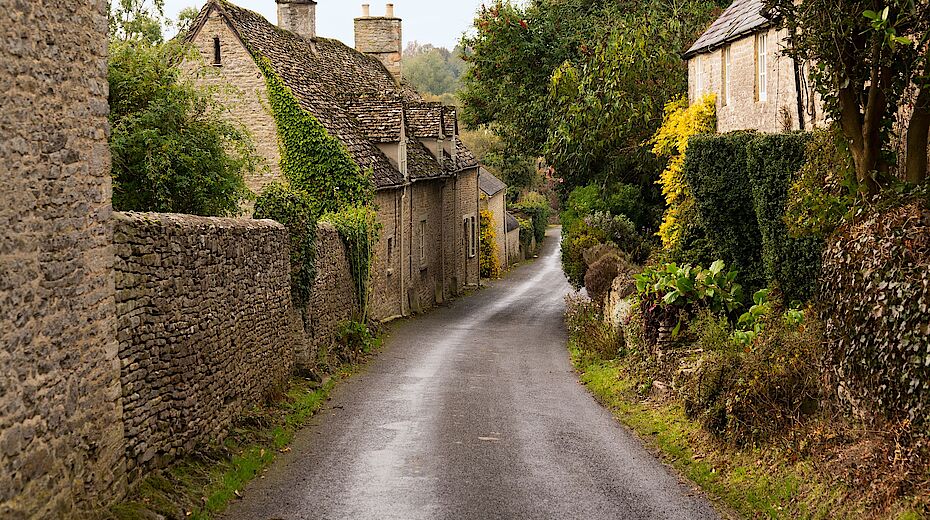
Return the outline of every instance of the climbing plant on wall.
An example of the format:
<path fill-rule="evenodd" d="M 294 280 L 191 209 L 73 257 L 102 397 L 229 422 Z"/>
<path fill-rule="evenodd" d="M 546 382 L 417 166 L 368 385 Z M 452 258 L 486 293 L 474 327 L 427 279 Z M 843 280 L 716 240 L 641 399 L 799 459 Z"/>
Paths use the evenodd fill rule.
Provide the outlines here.
<path fill-rule="evenodd" d="M 301 303 L 307 302 L 315 273 L 315 234 L 317 222 L 324 214 L 337 228 L 349 251 L 363 315 L 366 308 L 371 259 L 377 236 L 377 226 L 372 225 L 373 186 L 370 171 L 364 171 L 354 162 L 343 144 L 328 133 L 326 129 L 310 112 L 303 108 L 291 90 L 277 74 L 267 59 L 259 58 L 257 62 L 266 82 L 271 112 L 276 122 L 281 159 L 280 166 L 285 182 L 269 185 L 256 203 L 255 217 L 277 220 L 287 227 L 291 236 L 292 280 L 294 297 Z"/>
<path fill-rule="evenodd" d="M 497 253 L 497 238 L 493 223 L 493 213 L 489 210 L 483 210 L 480 214 L 480 232 L 481 236 L 480 247 L 480 275 L 484 278 L 495 278 L 499 276 L 501 268 L 499 259 Z"/>
<path fill-rule="evenodd" d="M 358 321 L 362 323 L 367 322 L 369 301 L 369 288 L 371 280 L 373 254 L 375 246 L 379 239 L 382 226 L 378 221 L 376 212 L 369 206 L 353 206 L 338 212 L 327 213 L 321 217 L 321 221 L 331 223 L 338 231 L 346 248 L 358 299 L 360 315 Z"/>

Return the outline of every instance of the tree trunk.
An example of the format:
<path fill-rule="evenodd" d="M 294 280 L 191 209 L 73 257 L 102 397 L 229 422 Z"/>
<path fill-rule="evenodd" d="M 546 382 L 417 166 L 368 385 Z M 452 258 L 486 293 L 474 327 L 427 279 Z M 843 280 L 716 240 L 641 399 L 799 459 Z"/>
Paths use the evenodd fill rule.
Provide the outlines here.
<path fill-rule="evenodd" d="M 907 182 L 918 185 L 926 179 L 928 163 L 928 139 L 930 139 L 930 88 L 923 87 L 918 95 L 908 128 L 907 134 L 906 177 Z"/>

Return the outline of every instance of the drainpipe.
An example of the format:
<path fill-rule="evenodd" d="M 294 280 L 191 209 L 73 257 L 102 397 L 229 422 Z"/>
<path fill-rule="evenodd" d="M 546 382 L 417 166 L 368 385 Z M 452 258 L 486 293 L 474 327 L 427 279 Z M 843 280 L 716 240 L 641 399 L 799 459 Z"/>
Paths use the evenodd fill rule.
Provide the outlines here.
<path fill-rule="evenodd" d="M 406 291 L 403 260 L 404 256 L 404 247 L 406 242 L 404 239 L 403 214 L 404 208 L 404 200 L 406 196 L 406 184 L 399 195 L 395 193 L 395 230 L 399 231 L 399 260 L 400 292 L 399 296 L 401 311 L 401 316 L 407 316 L 407 311 L 405 301 L 405 297 Z"/>
<path fill-rule="evenodd" d="M 442 216 L 443 214 L 444 216 L 446 187 L 447 180 L 443 180 L 440 189 L 440 238 L 441 272 L 439 278 L 441 285 L 441 293 L 443 300 L 446 300 L 446 272 L 445 268 L 446 264 L 446 238 L 445 227 L 447 224 Z"/>

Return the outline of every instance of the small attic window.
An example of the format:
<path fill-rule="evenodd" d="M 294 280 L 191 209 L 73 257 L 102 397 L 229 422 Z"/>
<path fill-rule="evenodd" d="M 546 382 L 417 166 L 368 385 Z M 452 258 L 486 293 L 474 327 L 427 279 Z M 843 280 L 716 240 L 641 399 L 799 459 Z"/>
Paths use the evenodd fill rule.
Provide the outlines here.
<path fill-rule="evenodd" d="M 213 37 L 214 58 L 213 65 L 216 66 L 222 66 L 221 43 L 219 37 Z"/>

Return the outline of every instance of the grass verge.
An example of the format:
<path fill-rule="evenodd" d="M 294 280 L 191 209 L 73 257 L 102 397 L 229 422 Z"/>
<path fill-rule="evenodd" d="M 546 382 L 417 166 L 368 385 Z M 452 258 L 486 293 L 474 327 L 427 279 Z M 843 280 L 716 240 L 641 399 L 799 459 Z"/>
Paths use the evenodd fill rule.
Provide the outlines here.
<path fill-rule="evenodd" d="M 724 445 L 714 439 L 699 425 L 686 417 L 682 404 L 675 399 L 643 398 L 643 382 L 633 375 L 637 371 L 624 360 L 600 360 L 585 353 L 572 341 L 569 345 L 572 360 L 582 382 L 603 406 L 611 410 L 620 421 L 634 431 L 664 460 L 730 510 L 745 518 L 791 519 L 889 518 L 903 520 L 916 520 L 924 517 L 916 508 L 917 497 L 904 497 L 882 507 L 880 513 L 862 499 L 861 489 L 843 483 L 824 471 L 824 467 L 816 457 L 800 457 L 778 446 L 739 449 Z"/>

